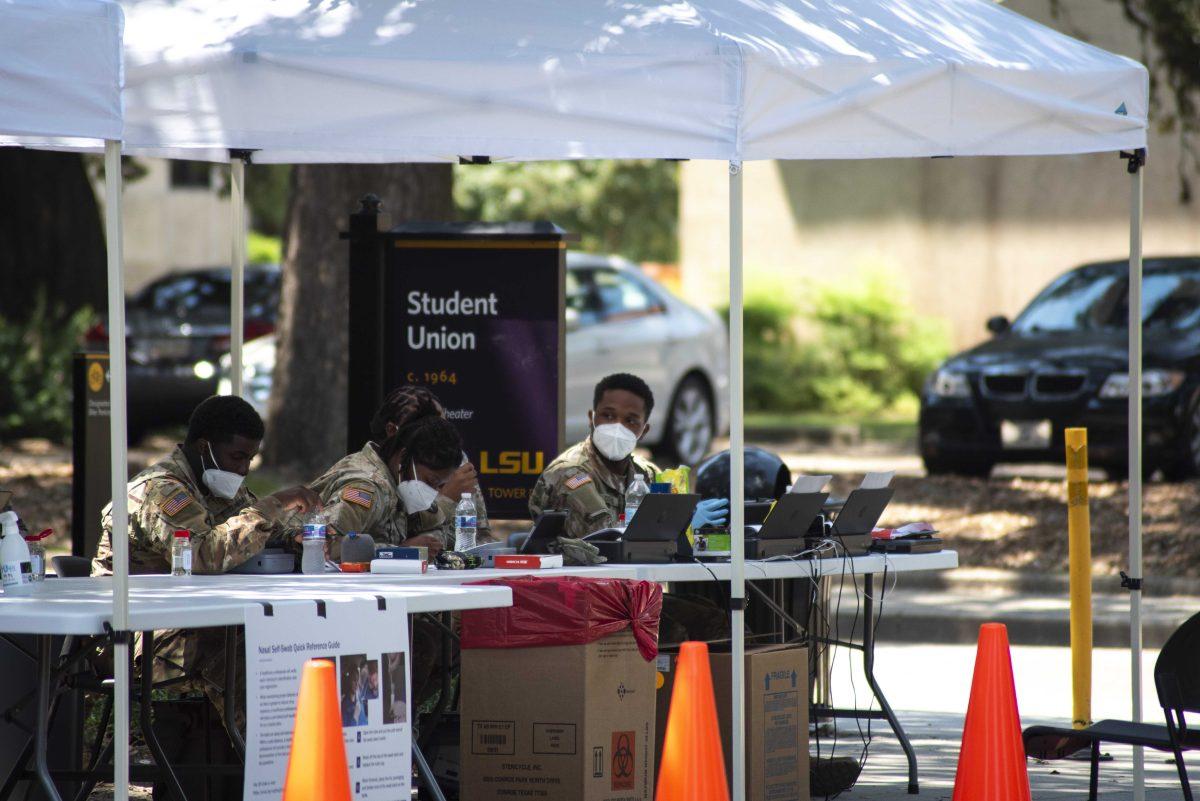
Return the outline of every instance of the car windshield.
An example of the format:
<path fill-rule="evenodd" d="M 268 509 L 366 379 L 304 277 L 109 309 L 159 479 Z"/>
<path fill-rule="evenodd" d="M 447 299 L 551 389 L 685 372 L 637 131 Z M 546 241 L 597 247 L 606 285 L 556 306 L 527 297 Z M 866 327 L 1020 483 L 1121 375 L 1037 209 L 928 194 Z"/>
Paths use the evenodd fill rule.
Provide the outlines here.
<path fill-rule="evenodd" d="M 1123 270 L 1074 270 L 1056 280 L 1031 303 L 1012 325 L 1017 333 L 1042 333 L 1124 328 L 1127 324 L 1128 304 L 1128 281 Z M 1200 326 L 1200 264 L 1152 268 L 1143 277 L 1142 323 L 1149 329 L 1184 330 Z"/>
<path fill-rule="evenodd" d="M 191 273 L 164 278 L 150 285 L 140 295 L 138 305 L 150 312 L 184 318 L 199 310 L 226 313 L 230 304 L 230 280 L 228 274 L 210 273 Z M 245 308 L 248 317 L 273 319 L 278 302 L 279 273 L 271 270 L 252 269 L 246 271 L 245 296 Z"/>

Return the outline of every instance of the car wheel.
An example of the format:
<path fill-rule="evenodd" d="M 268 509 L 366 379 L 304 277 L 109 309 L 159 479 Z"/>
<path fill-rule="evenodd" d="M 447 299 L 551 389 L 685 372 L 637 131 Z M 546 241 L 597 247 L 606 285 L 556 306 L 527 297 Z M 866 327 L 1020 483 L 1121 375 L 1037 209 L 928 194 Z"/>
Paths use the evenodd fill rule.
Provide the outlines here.
<path fill-rule="evenodd" d="M 707 387 L 701 378 L 693 375 L 685 379 L 676 390 L 670 404 L 666 429 L 662 441 L 656 449 L 656 456 L 664 461 L 675 461 L 680 464 L 695 465 L 707 454 L 713 439 L 714 419 L 713 404 Z"/>
<path fill-rule="evenodd" d="M 1193 401 L 1183 432 L 1184 444 L 1184 452 L 1179 458 L 1163 467 L 1164 478 L 1170 482 L 1185 481 L 1200 474 L 1200 393 Z"/>
<path fill-rule="evenodd" d="M 974 459 L 961 457 L 933 456 L 923 455 L 922 458 L 927 474 L 931 476 L 940 475 L 956 475 L 960 476 L 985 479 L 989 477 L 994 465 L 992 461 L 984 459 Z"/>

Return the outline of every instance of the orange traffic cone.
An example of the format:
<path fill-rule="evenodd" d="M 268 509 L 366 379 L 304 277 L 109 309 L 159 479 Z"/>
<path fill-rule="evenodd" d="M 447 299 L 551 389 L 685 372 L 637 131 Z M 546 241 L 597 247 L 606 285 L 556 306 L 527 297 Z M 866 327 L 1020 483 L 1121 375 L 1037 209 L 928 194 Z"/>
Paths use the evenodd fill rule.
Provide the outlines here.
<path fill-rule="evenodd" d="M 298 697 L 290 754 L 282 801 L 351 801 L 349 775 L 341 722 L 334 664 L 326 660 L 309 660 L 304 665 Z"/>
<path fill-rule="evenodd" d="M 1003 624 L 987 623 L 981 626 L 972 685 L 952 801 L 1030 801 L 1031 796 L 1006 628 Z"/>
<path fill-rule="evenodd" d="M 704 642 L 686 642 L 681 645 L 668 717 L 655 801 L 728 801 L 729 797 L 707 646 Z"/>

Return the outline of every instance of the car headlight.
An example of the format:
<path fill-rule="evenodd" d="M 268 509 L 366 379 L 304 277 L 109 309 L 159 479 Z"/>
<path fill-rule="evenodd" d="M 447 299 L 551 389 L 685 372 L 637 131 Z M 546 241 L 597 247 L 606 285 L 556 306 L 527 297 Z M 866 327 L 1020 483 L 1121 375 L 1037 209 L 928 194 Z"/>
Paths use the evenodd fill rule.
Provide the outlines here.
<path fill-rule="evenodd" d="M 208 381 L 216 375 L 216 366 L 209 361 L 203 360 L 196 363 L 193 367 L 193 373 L 198 379 Z"/>
<path fill-rule="evenodd" d="M 1156 369 L 1151 369 L 1143 372 L 1143 397 L 1156 397 L 1166 395 L 1174 391 L 1180 387 L 1184 379 L 1184 373 L 1180 371 Z M 1128 398 L 1130 381 L 1128 373 L 1122 372 L 1110 374 L 1100 389 L 1099 397 L 1106 399 L 1115 399 Z"/>
<path fill-rule="evenodd" d="M 932 396 L 947 398 L 963 398 L 970 397 L 970 387 L 966 374 L 954 371 L 942 369 L 935 372 L 929 382 L 929 392 Z"/>

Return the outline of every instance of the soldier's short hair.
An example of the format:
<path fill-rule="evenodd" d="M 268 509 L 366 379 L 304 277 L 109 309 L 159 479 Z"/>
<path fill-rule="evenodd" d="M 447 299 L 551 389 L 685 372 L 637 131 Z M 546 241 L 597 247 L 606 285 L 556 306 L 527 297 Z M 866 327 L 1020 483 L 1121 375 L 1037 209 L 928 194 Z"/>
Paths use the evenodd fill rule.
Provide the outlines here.
<path fill-rule="evenodd" d="M 641 378 L 628 373 L 617 373 L 604 377 L 595 387 L 593 401 L 593 409 L 599 406 L 604 392 L 611 390 L 625 390 L 642 398 L 646 407 L 646 418 L 648 419 L 654 406 L 654 396 L 648 384 Z"/>
<path fill-rule="evenodd" d="M 404 425 L 380 446 L 379 453 L 384 462 L 388 462 L 397 451 L 404 450 L 409 458 L 433 470 L 442 470 L 459 466 L 463 460 L 463 445 L 461 436 L 454 424 L 440 416 L 430 415 L 415 420 Z"/>
<path fill-rule="evenodd" d="M 231 441 L 235 435 L 252 440 L 262 440 L 265 431 L 264 423 L 255 409 L 242 398 L 235 396 L 211 396 L 196 406 L 189 420 L 186 443 L 192 443 L 202 437 L 211 443 L 225 443 Z"/>

